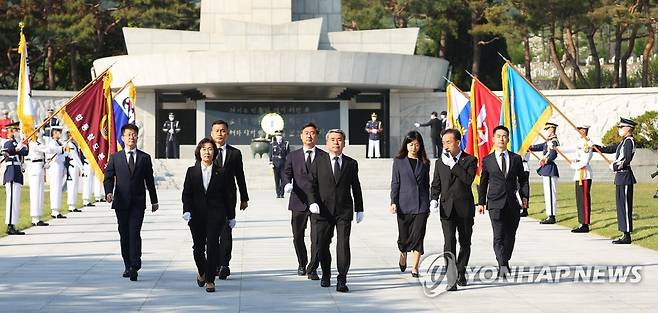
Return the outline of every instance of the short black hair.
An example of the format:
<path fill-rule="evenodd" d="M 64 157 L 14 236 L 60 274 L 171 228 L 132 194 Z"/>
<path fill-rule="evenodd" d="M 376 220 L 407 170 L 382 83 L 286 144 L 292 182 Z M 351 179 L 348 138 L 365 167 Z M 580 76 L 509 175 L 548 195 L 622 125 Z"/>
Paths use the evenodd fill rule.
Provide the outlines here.
<path fill-rule="evenodd" d="M 430 113 L 432 114 L 430 115 L 438 116 L 438 113 L 436 111 L 434 111 Z"/>
<path fill-rule="evenodd" d="M 496 134 L 494 133 L 498 130 L 503 130 L 507 133 L 508 137 L 510 133 L 508 128 L 506 126 L 502 125 L 497 125 L 499 126 L 496 126 L 493 130 L 492 134 Z"/>
<path fill-rule="evenodd" d="M 441 132 L 441 137 L 442 137 L 447 134 L 451 134 L 454 136 L 454 140 L 457 141 L 461 141 L 461 138 L 462 136 L 460 131 L 456 129 L 452 128 L 447 128 Z"/>
<path fill-rule="evenodd" d="M 316 135 L 318 132 L 318 128 L 316 124 L 312 122 L 309 122 L 305 124 L 300 128 L 300 133 L 303 132 L 304 129 L 308 127 L 313 127 L 315 129 Z"/>
<path fill-rule="evenodd" d="M 225 121 L 220 119 L 215 121 L 211 124 L 211 128 L 216 125 L 225 125 L 225 126 L 228 130 L 229 126 L 228 123 Z"/>
<path fill-rule="evenodd" d="M 124 134 L 126 130 L 132 130 L 137 134 L 139 133 L 139 129 L 136 125 L 132 124 L 127 124 L 123 126 L 122 125 L 121 131 L 121 135 L 123 135 Z"/>
<path fill-rule="evenodd" d="M 201 140 L 197 145 L 194 152 L 195 158 L 197 161 L 201 161 L 200 150 L 204 145 L 208 143 L 212 145 L 213 151 L 213 160 L 217 157 L 218 153 L 218 149 L 212 139 L 207 137 L 202 139 Z"/>

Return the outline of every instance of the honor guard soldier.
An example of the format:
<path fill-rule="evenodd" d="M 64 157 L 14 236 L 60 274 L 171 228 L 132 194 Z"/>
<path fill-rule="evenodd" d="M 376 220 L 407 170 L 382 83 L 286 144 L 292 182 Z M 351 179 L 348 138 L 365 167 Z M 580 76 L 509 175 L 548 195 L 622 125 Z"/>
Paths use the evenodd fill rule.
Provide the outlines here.
<path fill-rule="evenodd" d="M 3 182 L 6 193 L 6 212 L 5 219 L 7 226 L 7 235 L 24 235 L 25 233 L 18 230 L 17 225 L 19 220 L 19 216 L 21 189 L 23 183 L 22 162 L 21 158 L 28 154 L 28 147 L 25 147 L 21 142 L 17 142 L 14 136 L 18 128 L 19 123 L 15 122 L 7 125 L 7 140 L 4 141 L 2 148 L 6 165 Z"/>
<path fill-rule="evenodd" d="M 367 155 L 368 158 L 381 158 L 380 151 L 380 135 L 383 130 L 381 121 L 377 121 L 377 114 L 373 112 L 371 115 L 371 120 L 367 122 L 365 126 L 365 130 L 369 135 Z"/>
<path fill-rule="evenodd" d="M 633 185 L 637 182 L 632 171 L 631 164 L 635 151 L 635 144 L 633 136 L 633 132 L 637 124 L 635 121 L 621 117 L 618 127 L 618 133 L 622 140 L 619 144 L 614 144 L 603 147 L 596 146 L 603 153 L 615 153 L 615 159 L 609 166 L 611 170 L 615 172 L 616 198 L 616 203 L 618 227 L 619 231 L 623 232 L 623 236 L 611 242 L 614 244 L 631 244 L 631 233 L 633 229 L 632 217 L 633 209 Z"/>
<path fill-rule="evenodd" d="M 556 129 L 558 125 L 554 123 L 549 122 L 545 124 L 544 131 L 545 142 L 543 143 L 530 146 L 529 151 L 542 151 L 542 157 L 540 161 L 540 166 L 537 170 L 537 172 L 543 179 L 543 184 L 545 207 L 547 218 L 541 221 L 540 224 L 556 224 L 556 219 L 555 218 L 557 207 L 557 181 L 559 177 L 558 167 L 554 162 L 558 155 L 557 150 L 559 143 L 556 134 Z"/>
<path fill-rule="evenodd" d="M 65 169 L 64 165 L 65 157 L 64 146 L 60 141 L 62 129 L 62 126 L 51 126 L 51 139 L 47 144 L 51 152 L 48 156 L 47 165 L 47 172 L 50 189 L 50 198 L 51 216 L 54 218 L 67 218 L 60 212 L 62 197 L 62 192 L 65 176 Z"/>
<path fill-rule="evenodd" d="M 45 172 L 46 153 L 53 153 L 49 147 L 45 144 L 42 136 L 39 135 L 29 142 L 29 151 L 26 162 L 26 171 L 28 176 L 30 201 L 30 213 L 33 226 L 48 226 L 49 224 L 41 220 L 43 213 L 44 194 L 45 190 L 44 184 Z"/>
<path fill-rule="evenodd" d="M 275 137 L 272 141 L 269 152 L 270 164 L 274 171 L 275 187 L 277 198 L 284 198 L 283 170 L 286 162 L 287 156 L 290 151 L 289 142 L 282 138 L 282 131 L 275 131 Z"/>
<path fill-rule="evenodd" d="M 588 233 L 591 215 L 591 199 L 590 195 L 592 180 L 592 169 L 590 164 L 593 154 L 593 143 L 585 138 L 588 134 L 589 126 L 585 125 L 580 125 L 576 128 L 584 137 L 580 137 L 576 150 L 576 154 L 574 159 L 570 166 L 575 170 L 574 177 L 576 196 L 576 202 L 580 227 L 570 230 L 574 233 Z"/>
<path fill-rule="evenodd" d="M 174 113 L 169 112 L 168 119 L 164 124 L 162 130 L 165 134 L 165 153 L 167 159 L 175 158 L 179 158 L 179 148 L 177 139 L 177 135 L 181 130 L 179 121 L 175 121 Z"/>
<path fill-rule="evenodd" d="M 81 212 L 81 210 L 76 207 L 78 196 L 78 187 L 80 184 L 80 175 L 83 166 L 79 156 L 79 149 L 75 141 L 71 137 L 70 131 L 67 132 L 68 143 L 64 146 L 65 156 L 66 188 L 67 188 L 67 203 L 69 212 Z"/>
<path fill-rule="evenodd" d="M 53 116 L 54 112 L 54 108 L 50 108 L 47 110 L 48 114 L 47 118 L 50 118 L 44 127 L 44 132 L 43 136 L 46 144 L 49 142 L 52 137 L 52 131 L 53 127 L 57 127 L 61 126 L 60 121 L 57 117 Z"/>

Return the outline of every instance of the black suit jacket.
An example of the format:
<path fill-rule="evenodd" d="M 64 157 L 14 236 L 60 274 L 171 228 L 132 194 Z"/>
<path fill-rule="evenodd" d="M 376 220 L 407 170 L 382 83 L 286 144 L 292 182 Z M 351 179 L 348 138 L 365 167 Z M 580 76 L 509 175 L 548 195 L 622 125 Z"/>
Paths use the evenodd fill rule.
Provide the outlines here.
<path fill-rule="evenodd" d="M 313 192 L 309 194 L 309 202 L 318 204 L 320 208 L 320 215 L 322 218 L 333 219 L 353 220 L 353 212 L 363 212 L 363 203 L 362 192 L 358 175 L 358 165 L 357 161 L 343 154 L 342 157 L 342 164 L 338 181 L 335 181 L 329 153 L 317 155 L 311 169 L 313 180 Z"/>
<path fill-rule="evenodd" d="M 420 158 L 417 162 L 415 169 L 412 169 L 409 159 L 406 157 L 401 159 L 395 158 L 393 163 L 391 185 L 391 203 L 396 205 L 401 214 L 417 214 L 429 212 L 429 202 L 430 188 L 429 175 L 430 167 L 429 162 L 425 165 Z"/>
<path fill-rule="evenodd" d="M 497 162 L 495 152 L 490 153 L 483 160 L 480 182 L 478 189 L 479 199 L 477 204 L 486 205 L 492 216 L 500 215 L 503 210 L 510 210 L 517 214 L 520 212 L 521 207 L 516 197 L 517 189 L 522 198 L 528 199 L 529 195 L 525 192 L 529 190 L 527 177 L 524 174 L 522 159 L 518 154 L 508 151 L 509 163 L 507 177 L 503 174 Z"/>
<path fill-rule="evenodd" d="M 249 201 L 243 166 L 242 156 L 240 150 L 230 145 L 226 145 L 226 155 L 223 167 L 220 170 L 224 176 L 227 182 L 228 195 L 227 200 L 229 204 L 227 219 L 235 219 L 235 209 L 237 198 L 237 191 L 239 188 L 240 196 L 240 201 L 243 202 Z M 217 157 L 215 163 L 219 160 Z M 236 181 L 237 183 L 237 189 L 236 186 Z"/>
<path fill-rule="evenodd" d="M 195 165 L 188 168 L 184 182 L 182 196 L 183 208 L 183 212 L 190 212 L 193 219 L 210 218 L 217 221 L 221 221 L 226 219 L 229 205 L 227 198 L 227 183 L 217 164 L 213 163 L 211 176 L 207 190 L 203 187 L 203 179 L 201 167 L 201 163 L 197 161 Z"/>
<path fill-rule="evenodd" d="M 446 165 L 439 159 L 435 161 L 435 167 L 431 190 L 433 200 L 438 200 L 440 195 L 440 210 L 441 218 L 450 218 L 453 211 L 458 217 L 465 218 L 473 218 L 475 214 L 475 206 L 473 194 L 471 187 L 475 177 L 478 162 L 476 158 L 462 151 L 459 159 L 452 169 Z"/>
<path fill-rule="evenodd" d="M 157 204 L 158 200 L 154 182 L 152 163 L 150 155 L 140 150 L 136 150 L 135 163 L 135 172 L 131 175 L 128 167 L 128 163 L 125 151 L 120 151 L 111 155 L 105 171 L 104 184 L 105 194 L 113 194 L 112 209 L 119 210 L 126 210 L 137 209 L 144 210 L 146 207 L 146 190 L 148 188 L 151 204 Z"/>
<path fill-rule="evenodd" d="M 308 196 L 313 190 L 313 178 L 310 172 L 306 170 L 305 162 L 306 154 L 305 156 L 303 148 L 291 152 L 288 156 L 284 170 L 283 177 L 283 184 L 285 185 L 292 182 L 293 186 L 289 201 L 288 210 L 302 212 L 308 209 L 308 207 L 311 203 L 308 198 Z M 312 161 L 311 166 L 316 163 L 320 155 L 327 155 L 326 152 L 316 147 L 315 150 L 315 157 Z"/>

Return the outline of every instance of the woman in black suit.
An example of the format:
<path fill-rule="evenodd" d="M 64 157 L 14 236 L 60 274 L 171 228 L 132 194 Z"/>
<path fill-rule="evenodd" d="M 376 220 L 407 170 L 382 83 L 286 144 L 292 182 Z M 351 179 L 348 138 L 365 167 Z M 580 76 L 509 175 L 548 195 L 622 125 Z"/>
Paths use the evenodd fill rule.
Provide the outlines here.
<path fill-rule="evenodd" d="M 430 195 L 429 180 L 430 163 L 425 150 L 423 139 L 420 133 L 416 131 L 411 131 L 405 137 L 398 154 L 394 160 L 392 172 L 390 213 L 397 215 L 398 228 L 399 234 L 397 243 L 400 252 L 399 267 L 403 273 L 407 268 L 407 252 L 413 252 L 412 277 L 419 277 L 418 268 L 420 257 L 424 252 L 423 243 L 426 231 L 426 225 L 429 214 Z"/>
<path fill-rule="evenodd" d="M 215 292 L 214 278 L 217 267 L 219 263 L 219 237 L 222 226 L 227 223 L 227 217 L 226 184 L 224 176 L 217 165 L 213 162 L 218 150 L 211 138 L 204 138 L 198 144 L 195 151 L 196 162 L 194 166 L 188 168 L 184 184 L 182 196 L 183 206 L 183 219 L 187 221 L 190 228 L 193 240 L 193 253 L 198 272 L 196 280 L 199 287 L 205 286 L 207 292 Z"/>

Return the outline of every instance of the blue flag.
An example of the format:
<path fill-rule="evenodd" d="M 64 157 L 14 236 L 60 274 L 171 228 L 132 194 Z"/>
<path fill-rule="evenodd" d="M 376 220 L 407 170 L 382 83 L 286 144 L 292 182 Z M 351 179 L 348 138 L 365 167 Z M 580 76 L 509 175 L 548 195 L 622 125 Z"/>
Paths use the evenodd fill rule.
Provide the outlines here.
<path fill-rule="evenodd" d="M 510 137 L 509 150 L 515 153 L 520 154 L 525 153 L 530 145 L 533 143 L 538 133 L 553 114 L 552 105 L 544 95 L 542 94 L 513 67 L 513 65 L 506 63 L 502 69 L 503 97 L 503 114 L 501 114 L 501 123 L 510 129 Z"/>
<path fill-rule="evenodd" d="M 118 150 L 122 150 L 125 146 L 125 145 L 121 137 L 121 128 L 127 124 L 135 124 L 135 103 L 136 93 L 134 85 L 131 80 L 115 95 L 112 101 L 116 137 L 119 144 Z"/>

